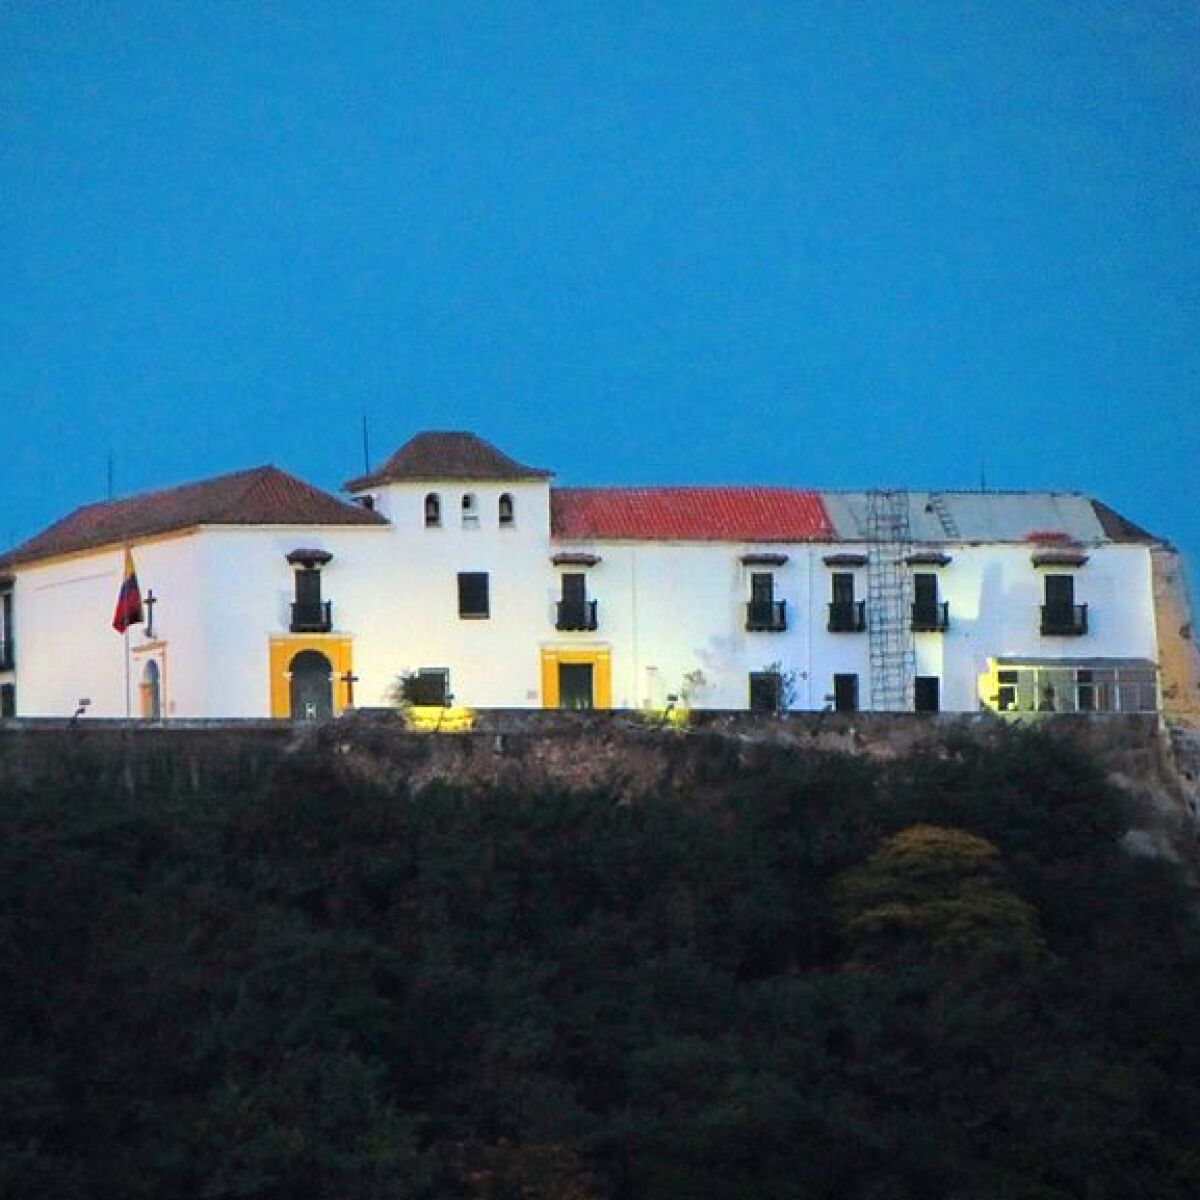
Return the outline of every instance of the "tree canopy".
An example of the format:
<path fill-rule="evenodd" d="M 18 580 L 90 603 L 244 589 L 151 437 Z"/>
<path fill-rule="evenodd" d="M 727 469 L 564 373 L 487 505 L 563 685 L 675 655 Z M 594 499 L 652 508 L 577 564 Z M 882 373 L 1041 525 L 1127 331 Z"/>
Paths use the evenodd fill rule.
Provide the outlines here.
<path fill-rule="evenodd" d="M 345 769 L 351 754 L 320 751 L 288 757 L 268 783 L 187 802 L 81 779 L 53 791 L 7 787 L 0 797 L 0 1195 L 35 1200 L 366 1198 L 370 1200 L 640 1200 L 644 1197 L 929 1200 L 1180 1200 L 1200 1194 L 1200 959 L 1189 893 L 1171 864 L 1125 854 L 1126 802 L 1074 746 L 1039 731 L 975 741 L 954 736 L 893 762 L 687 739 L 682 752 L 703 757 L 704 794 L 669 784 L 637 801 L 541 782 L 489 786 L 441 781 L 414 790 L 405 771 Z"/>

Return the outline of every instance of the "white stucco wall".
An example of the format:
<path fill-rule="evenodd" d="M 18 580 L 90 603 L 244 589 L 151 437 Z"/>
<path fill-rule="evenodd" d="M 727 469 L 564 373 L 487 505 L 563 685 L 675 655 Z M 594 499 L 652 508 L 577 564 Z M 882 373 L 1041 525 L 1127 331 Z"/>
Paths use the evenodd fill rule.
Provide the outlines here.
<path fill-rule="evenodd" d="M 811 570 L 806 549 L 730 543 L 563 542 L 563 549 L 584 550 L 600 555 L 601 563 L 586 569 L 589 598 L 597 600 L 598 629 L 593 633 L 559 633 L 551 629 L 545 636 L 547 644 L 611 646 L 613 658 L 613 702 L 616 707 L 663 707 L 669 695 L 681 695 L 686 676 L 700 670 L 706 683 L 689 699 L 696 708 L 746 708 L 749 702 L 749 674 L 778 663 L 785 672 L 797 672 L 797 705 L 807 708 L 811 699 L 809 670 L 811 632 L 806 617 Z M 787 603 L 787 629 L 782 632 L 747 632 L 745 628 L 752 572 L 770 571 L 775 577 L 775 598 Z M 788 563 L 775 567 L 744 565 L 740 557 L 753 552 L 788 553 Z M 555 578 L 553 595 L 558 596 L 560 585 Z"/>
<path fill-rule="evenodd" d="M 978 707 L 977 681 L 989 657 L 1074 658 L 1109 657 L 1157 659 L 1149 550 L 1144 546 L 1112 544 L 1087 548 L 1088 563 L 1078 568 L 1033 567 L 1029 545 L 979 546 L 945 546 L 953 561 L 945 567 L 932 569 L 939 575 L 939 597 L 950 602 L 950 627 L 945 634 L 915 634 L 918 673 L 942 676 L 943 708 L 968 711 Z M 1040 627 L 1046 575 L 1066 573 L 1075 577 L 1075 604 L 1088 604 L 1088 633 L 1077 637 L 1042 637 Z"/>
<path fill-rule="evenodd" d="M 679 693 L 686 673 L 701 669 L 709 685 L 692 700 L 696 708 L 742 708 L 748 704 L 748 674 L 776 662 L 795 675 L 797 708 L 820 709 L 831 705 L 834 674 L 858 674 L 862 707 L 870 705 L 869 634 L 828 632 L 828 612 L 834 571 L 854 574 L 856 600 L 868 599 L 867 567 L 827 566 L 822 559 L 836 553 L 863 553 L 862 544 L 769 546 L 727 543 L 661 544 L 624 542 L 574 542 L 569 548 L 596 552 L 603 561 L 589 570 L 589 596 L 599 601 L 600 629 L 594 634 L 559 634 L 559 641 L 612 646 L 614 662 L 613 697 L 616 706 L 662 706 L 668 693 Z M 945 567 L 916 567 L 939 576 L 939 600 L 949 602 L 950 625 L 946 632 L 913 634 L 916 674 L 939 677 L 943 709 L 969 711 L 978 707 L 977 679 L 994 656 L 1156 658 L 1153 604 L 1148 549 L 1131 544 L 1090 547 L 1088 564 L 1068 571 L 1075 577 L 1075 603 L 1088 605 L 1089 632 L 1081 637 L 1043 637 L 1039 631 L 1045 576 L 1063 568 L 1033 568 L 1030 546 L 945 546 L 953 561 Z M 777 598 L 787 601 L 788 629 L 784 633 L 746 632 L 743 627 L 752 571 L 773 571 Z M 788 554 L 788 563 L 777 567 L 742 565 L 741 555 L 773 551 Z"/>
<path fill-rule="evenodd" d="M 14 600 L 17 647 L 15 680 L 19 715 L 53 717 L 71 716 L 81 698 L 90 699 L 89 716 L 125 716 L 127 711 L 138 712 L 137 687 L 145 657 L 146 626 L 132 626 L 129 633 L 130 687 L 126 688 L 126 639 L 113 630 L 111 623 L 124 571 L 124 551 L 118 547 L 19 568 L 16 573 Z M 133 552 L 143 598 L 152 590 L 159 599 L 154 624 L 163 629 L 163 600 L 169 598 L 170 643 L 163 661 L 171 695 L 176 699 L 178 716 L 206 713 L 211 699 L 190 671 L 175 672 L 176 663 L 185 665 L 202 658 L 205 650 L 204 596 L 210 584 L 199 558 L 196 536 L 182 536 L 140 544 Z"/>
<path fill-rule="evenodd" d="M 356 633 L 355 654 L 362 704 L 380 704 L 398 674 L 423 668 L 447 668 L 457 703 L 477 707 L 540 705 L 539 643 L 549 628 L 550 585 L 549 488 L 545 482 L 468 484 L 446 481 L 388 486 L 378 490 L 377 506 L 393 523 L 370 585 L 362 588 L 345 573 L 346 627 Z M 483 571 L 489 575 L 489 618 L 461 619 L 458 614 L 458 573 Z M 424 500 L 431 491 L 441 497 L 442 521 L 439 528 L 425 527 Z M 499 526 L 498 500 L 505 492 L 513 497 L 514 519 L 510 527 Z M 460 498 L 469 491 L 477 498 L 478 522 L 464 525 Z M 340 604 L 343 584 L 331 571 L 328 595 Z"/>

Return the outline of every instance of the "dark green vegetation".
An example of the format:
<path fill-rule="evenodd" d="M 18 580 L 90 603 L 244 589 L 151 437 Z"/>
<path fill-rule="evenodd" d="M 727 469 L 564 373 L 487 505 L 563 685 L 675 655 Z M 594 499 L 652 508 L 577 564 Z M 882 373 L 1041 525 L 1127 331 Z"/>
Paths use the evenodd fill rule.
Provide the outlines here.
<path fill-rule="evenodd" d="M 928 751 L 889 764 L 691 737 L 672 742 L 691 758 L 688 791 L 629 803 L 537 785 L 473 790 L 434 784 L 415 796 L 322 750 L 293 758 L 263 790 L 182 805 L 79 785 L 50 794 L 4 796 L 0 870 L 0 1194 L 32 1200 L 463 1197 L 574 1200 L 654 1198 L 889 1200 L 1169 1200 L 1200 1195 L 1200 958 L 1182 884 L 1169 867 L 1122 851 L 1123 803 L 1078 751 L 1043 734 L 1000 733 L 979 741 L 953 735 Z"/>

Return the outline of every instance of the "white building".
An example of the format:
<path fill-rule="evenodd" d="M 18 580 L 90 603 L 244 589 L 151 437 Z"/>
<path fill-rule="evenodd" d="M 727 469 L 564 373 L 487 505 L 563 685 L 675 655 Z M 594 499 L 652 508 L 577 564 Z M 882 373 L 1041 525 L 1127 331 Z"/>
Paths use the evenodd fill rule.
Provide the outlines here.
<path fill-rule="evenodd" d="M 523 466 L 469 433 L 423 433 L 412 439 L 376 471 L 349 483 L 345 502 L 270 466 L 80 509 L 0 558 L 0 695 L 5 715 L 193 717 L 316 716 L 385 703 L 400 675 L 420 702 L 489 707 L 663 708 L 672 700 L 707 709 L 1154 710 L 1159 706 L 1155 570 L 1165 545 L 1098 502 L 1068 493 L 825 492 L 757 487 L 558 489 L 546 471 Z M 124 638 L 110 627 L 127 548 L 131 546 L 148 617 Z"/>

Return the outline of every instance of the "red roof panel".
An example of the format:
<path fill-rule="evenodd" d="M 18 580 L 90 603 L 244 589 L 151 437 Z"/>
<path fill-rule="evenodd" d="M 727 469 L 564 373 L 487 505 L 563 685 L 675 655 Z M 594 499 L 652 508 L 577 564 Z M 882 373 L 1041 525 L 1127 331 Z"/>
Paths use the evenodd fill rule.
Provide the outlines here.
<path fill-rule="evenodd" d="M 576 539 L 789 542 L 831 540 L 834 530 L 819 493 L 809 490 L 762 487 L 621 487 L 617 488 L 560 488 L 551 490 L 552 535 L 557 538 Z"/>

